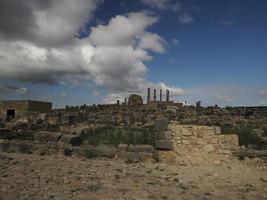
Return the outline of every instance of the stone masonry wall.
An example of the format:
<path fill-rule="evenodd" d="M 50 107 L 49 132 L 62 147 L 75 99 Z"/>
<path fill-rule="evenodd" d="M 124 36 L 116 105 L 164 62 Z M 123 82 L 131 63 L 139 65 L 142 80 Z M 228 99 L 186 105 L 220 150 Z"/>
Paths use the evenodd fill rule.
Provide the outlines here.
<path fill-rule="evenodd" d="M 172 142 L 173 147 L 173 151 L 169 152 L 162 152 L 162 159 L 168 161 L 175 163 L 177 162 L 182 165 L 202 163 L 210 164 L 211 163 L 218 164 L 223 161 L 229 160 L 232 150 L 235 150 L 239 148 L 238 139 L 237 135 L 232 134 L 222 135 L 220 127 L 213 126 L 209 127 L 205 126 L 185 125 L 181 125 L 177 122 L 172 121 L 168 126 L 168 130 L 165 132 L 165 136 Z"/>

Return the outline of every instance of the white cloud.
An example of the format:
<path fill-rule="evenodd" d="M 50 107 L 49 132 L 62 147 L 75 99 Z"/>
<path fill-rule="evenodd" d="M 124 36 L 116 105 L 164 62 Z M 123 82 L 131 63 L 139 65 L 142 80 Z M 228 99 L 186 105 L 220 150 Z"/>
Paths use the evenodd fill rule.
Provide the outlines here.
<path fill-rule="evenodd" d="M 9 40 L 0 39 L 0 79 L 7 80 L 25 81 L 35 83 L 60 84 L 68 84 L 77 85 L 82 82 L 89 83 L 93 83 L 100 87 L 104 88 L 112 94 L 119 93 L 117 94 L 141 93 L 147 86 L 164 87 L 168 86 L 150 83 L 145 77 L 147 70 L 145 62 L 152 59 L 150 51 L 161 53 L 165 51 L 164 46 L 165 40 L 158 35 L 146 30 L 158 21 L 157 17 L 145 12 L 138 12 L 115 16 L 106 24 L 93 27 L 88 38 L 80 39 L 73 37 L 77 33 L 77 29 L 87 22 L 97 5 L 98 0 L 79 0 L 79 3 L 70 0 L 51 1 L 51 5 L 44 9 L 37 9 L 33 6 L 34 19 L 36 26 L 32 32 L 34 36 L 32 39 L 24 38 Z M 19 92 L 25 92 L 22 88 Z"/>
<path fill-rule="evenodd" d="M 187 24 L 195 22 L 194 21 L 193 17 L 190 15 L 188 14 L 190 13 L 181 13 L 183 14 L 179 15 L 178 19 L 181 24 Z"/>

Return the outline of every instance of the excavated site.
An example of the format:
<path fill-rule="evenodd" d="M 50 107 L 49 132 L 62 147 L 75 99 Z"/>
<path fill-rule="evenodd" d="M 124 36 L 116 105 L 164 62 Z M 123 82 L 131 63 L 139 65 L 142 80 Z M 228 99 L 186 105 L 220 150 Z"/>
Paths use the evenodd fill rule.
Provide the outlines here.
<path fill-rule="evenodd" d="M 75 106 L 67 106 L 63 109 L 52 109 L 52 103 L 33 101 L 0 101 L 0 199 L 6 200 L 19 199 L 128 199 L 134 200 L 147 199 L 267 199 L 267 107 L 231 107 L 221 108 L 217 106 L 202 107 L 201 102 L 197 102 L 195 107 L 169 101 L 169 90 L 166 91 L 166 101 L 162 99 L 162 90 L 158 102 L 155 89 L 153 101 L 150 97 L 150 89 L 148 89 L 147 100 L 145 104 L 141 96 L 134 94 L 124 101 L 109 105 Z"/>

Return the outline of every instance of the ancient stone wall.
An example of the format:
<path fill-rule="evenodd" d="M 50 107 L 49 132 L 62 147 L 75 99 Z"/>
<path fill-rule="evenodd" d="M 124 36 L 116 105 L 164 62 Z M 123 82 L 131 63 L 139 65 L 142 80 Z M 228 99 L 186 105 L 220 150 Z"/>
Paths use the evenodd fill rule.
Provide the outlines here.
<path fill-rule="evenodd" d="M 184 165 L 192 164 L 205 163 L 209 164 L 211 163 L 215 163 L 219 164 L 220 162 L 225 161 L 231 156 L 233 150 L 237 150 L 239 148 L 238 139 L 237 135 L 232 134 L 222 135 L 220 127 L 212 126 L 211 127 L 205 126 L 181 125 L 177 122 L 172 121 L 169 125 L 167 130 L 164 134 L 173 145 L 173 150 L 169 152 L 162 152 L 162 160 L 166 159 L 167 162 L 170 161 L 174 163 L 178 163 Z"/>

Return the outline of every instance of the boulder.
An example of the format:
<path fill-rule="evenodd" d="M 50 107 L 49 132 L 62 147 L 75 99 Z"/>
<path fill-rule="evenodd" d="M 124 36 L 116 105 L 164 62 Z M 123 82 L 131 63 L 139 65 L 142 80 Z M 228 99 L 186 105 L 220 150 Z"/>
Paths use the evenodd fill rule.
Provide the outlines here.
<path fill-rule="evenodd" d="M 40 132 L 36 132 L 34 135 L 34 139 L 41 142 L 45 143 L 49 141 L 59 141 L 60 137 L 61 139 L 62 134 L 60 133 L 55 132 L 43 131 L 38 131 Z"/>
<path fill-rule="evenodd" d="M 169 119 L 167 118 L 160 118 L 156 120 L 155 123 L 155 131 L 166 131 L 169 123 Z"/>
<path fill-rule="evenodd" d="M 79 136 L 70 134 L 63 134 L 60 140 L 62 143 L 67 144 L 71 144 L 73 146 L 77 146 L 81 144 L 82 142 L 82 140 Z"/>
<path fill-rule="evenodd" d="M 171 150 L 175 149 L 173 147 L 173 142 L 169 140 L 156 140 L 155 144 L 155 148 L 161 150 Z"/>

